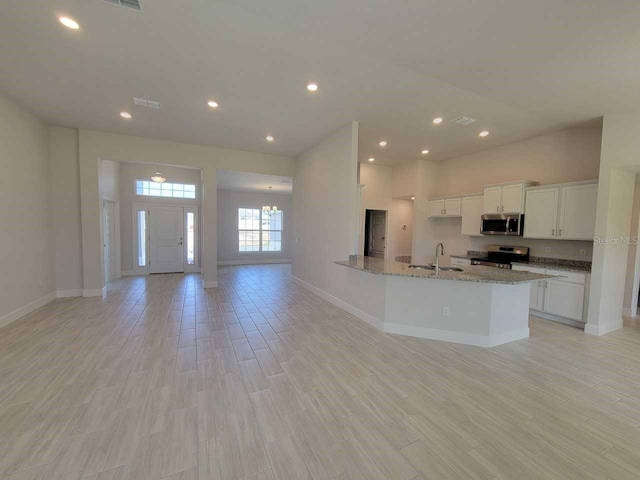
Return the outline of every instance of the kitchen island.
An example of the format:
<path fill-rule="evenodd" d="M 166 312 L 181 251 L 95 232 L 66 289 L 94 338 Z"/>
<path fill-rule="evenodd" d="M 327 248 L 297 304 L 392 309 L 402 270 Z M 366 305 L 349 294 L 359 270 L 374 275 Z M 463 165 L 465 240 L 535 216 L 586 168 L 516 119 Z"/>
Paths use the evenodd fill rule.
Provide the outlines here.
<path fill-rule="evenodd" d="M 361 256 L 351 256 L 349 260 L 334 262 L 352 271 L 352 289 L 356 291 L 361 284 L 365 296 L 370 289 L 384 293 L 383 306 L 374 317 L 365 319 L 384 332 L 486 347 L 491 347 L 529 337 L 528 326 L 530 291 L 531 282 L 555 277 L 546 275 L 480 266 L 468 266 L 459 271 L 438 271 L 426 269 L 411 269 L 408 264 Z"/>

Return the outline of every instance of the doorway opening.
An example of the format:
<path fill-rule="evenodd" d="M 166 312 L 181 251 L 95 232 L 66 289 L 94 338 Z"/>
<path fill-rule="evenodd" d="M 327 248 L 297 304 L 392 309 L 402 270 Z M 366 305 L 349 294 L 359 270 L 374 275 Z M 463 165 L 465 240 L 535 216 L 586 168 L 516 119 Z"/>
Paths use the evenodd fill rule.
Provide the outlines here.
<path fill-rule="evenodd" d="M 364 250 L 364 255 L 384 259 L 386 251 L 386 237 L 387 215 L 387 211 L 383 210 L 369 210 L 368 208 L 365 212 L 365 227 Z"/>

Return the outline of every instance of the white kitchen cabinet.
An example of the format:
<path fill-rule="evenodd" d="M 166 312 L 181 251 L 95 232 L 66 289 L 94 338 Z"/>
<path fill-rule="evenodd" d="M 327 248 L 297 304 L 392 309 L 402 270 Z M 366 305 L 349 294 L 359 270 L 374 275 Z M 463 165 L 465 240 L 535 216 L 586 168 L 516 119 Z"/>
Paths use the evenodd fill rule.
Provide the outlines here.
<path fill-rule="evenodd" d="M 544 311 L 549 314 L 556 315 L 574 320 L 583 321 L 584 285 L 552 279 L 545 281 L 546 287 L 544 294 Z"/>
<path fill-rule="evenodd" d="M 537 182 L 527 181 L 520 181 L 518 182 L 513 182 L 497 185 L 492 185 L 484 187 L 484 191 L 483 214 L 516 214 L 524 213 L 524 193 L 527 186 L 537 185 Z"/>
<path fill-rule="evenodd" d="M 444 198 L 439 200 L 432 200 L 429 202 L 430 208 L 430 212 L 429 216 L 431 217 L 435 217 L 444 216 L 445 204 Z"/>
<path fill-rule="evenodd" d="M 543 189 L 528 190 L 526 194 L 525 215 L 524 238 L 556 238 L 558 208 L 559 188 L 549 188 Z"/>
<path fill-rule="evenodd" d="M 544 318 L 561 321 L 566 319 L 581 323 L 576 323 L 564 321 L 573 325 L 579 325 L 586 322 L 588 302 L 588 296 L 590 275 L 586 273 L 562 271 L 563 270 L 543 269 L 515 264 L 512 269 L 550 275 L 560 276 L 560 278 L 532 282 L 530 294 L 530 309 L 541 313 Z"/>
<path fill-rule="evenodd" d="M 580 240 L 589 240 L 593 239 L 595 232 L 595 220 L 597 204 L 597 196 L 598 184 L 588 184 L 563 187 L 561 191 L 560 208 L 560 215 L 558 229 L 558 236 L 563 239 Z"/>
<path fill-rule="evenodd" d="M 461 198 L 449 198 L 445 200 L 445 216 L 461 216 Z"/>
<path fill-rule="evenodd" d="M 530 188 L 526 190 L 525 199 L 525 217 L 524 238 L 541 238 L 567 240 L 592 240 L 595 232 L 595 220 L 597 201 L 598 182 L 579 182 L 551 186 Z"/>
<path fill-rule="evenodd" d="M 502 187 L 497 186 L 495 187 L 488 187 L 484 188 L 483 213 L 487 214 L 496 213 L 500 213 L 501 205 L 501 197 Z"/>
<path fill-rule="evenodd" d="M 462 217 L 461 234 L 471 236 L 481 236 L 481 217 L 483 212 L 484 200 L 482 195 L 472 196 L 462 198 Z"/>
<path fill-rule="evenodd" d="M 429 217 L 461 217 L 461 197 L 456 197 L 454 198 L 438 198 L 429 200 Z"/>

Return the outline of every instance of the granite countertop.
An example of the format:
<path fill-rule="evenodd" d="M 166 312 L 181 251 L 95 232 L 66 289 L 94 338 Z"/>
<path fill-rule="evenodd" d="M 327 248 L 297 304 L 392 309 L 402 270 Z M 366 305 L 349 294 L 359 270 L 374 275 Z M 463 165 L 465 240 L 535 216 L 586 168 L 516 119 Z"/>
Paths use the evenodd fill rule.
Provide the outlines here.
<path fill-rule="evenodd" d="M 536 268 L 541 268 L 580 273 L 591 273 L 591 266 L 590 262 L 576 261 L 574 264 L 567 260 L 562 260 L 562 263 L 557 263 L 557 259 L 542 258 L 538 259 L 532 259 L 528 262 L 513 262 L 513 265 L 517 265 L 528 266 Z"/>
<path fill-rule="evenodd" d="M 335 261 L 336 264 L 373 274 L 430 279 L 441 280 L 499 284 L 521 284 L 543 279 L 554 278 L 554 276 L 537 274 L 528 272 L 499 269 L 494 267 L 476 266 L 464 267 L 463 272 L 447 271 L 439 271 L 437 276 L 434 270 L 419 270 L 409 269 L 409 264 L 392 261 L 387 261 L 377 258 L 361 256 L 352 256 L 346 261 Z"/>

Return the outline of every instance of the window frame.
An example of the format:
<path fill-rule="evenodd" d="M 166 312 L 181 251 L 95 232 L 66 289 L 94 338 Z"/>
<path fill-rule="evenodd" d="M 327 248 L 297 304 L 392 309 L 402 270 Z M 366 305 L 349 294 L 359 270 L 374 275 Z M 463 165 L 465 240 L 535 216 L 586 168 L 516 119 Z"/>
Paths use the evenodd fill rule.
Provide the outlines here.
<path fill-rule="evenodd" d="M 236 222 L 238 235 L 237 236 L 237 253 L 241 255 L 248 254 L 248 255 L 257 254 L 281 254 L 284 250 L 283 240 L 284 224 L 284 210 L 277 210 L 282 214 L 281 225 L 281 230 L 267 230 L 263 229 L 263 218 L 264 212 L 261 207 L 236 207 Z M 240 210 L 259 210 L 259 229 L 240 229 Z M 240 240 L 239 236 L 240 232 L 258 232 L 258 250 L 240 250 Z M 263 250 L 263 232 L 276 232 L 280 233 L 280 250 Z"/>
<path fill-rule="evenodd" d="M 157 185 L 182 185 L 183 196 L 179 196 L 153 195 L 151 194 L 147 195 L 138 193 L 138 182 L 145 182 L 150 185 L 155 183 L 147 179 L 134 179 L 133 184 L 133 191 L 135 196 L 139 198 L 164 199 L 180 200 L 189 201 L 198 201 L 198 184 L 185 183 L 173 182 L 165 182 L 162 184 Z M 184 196 L 184 186 L 193 187 L 194 197 L 188 197 Z M 143 186 L 143 192 L 144 190 L 144 184 Z M 173 187 L 172 190 L 173 193 Z"/>

